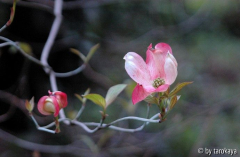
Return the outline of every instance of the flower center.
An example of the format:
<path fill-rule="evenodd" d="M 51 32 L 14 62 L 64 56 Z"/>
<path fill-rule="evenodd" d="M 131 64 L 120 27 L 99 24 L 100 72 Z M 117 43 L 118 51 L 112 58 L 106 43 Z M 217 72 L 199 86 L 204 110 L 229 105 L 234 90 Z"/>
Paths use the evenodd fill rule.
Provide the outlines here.
<path fill-rule="evenodd" d="M 154 80 L 152 86 L 155 88 L 157 88 L 162 85 L 166 83 L 165 82 L 164 79 L 158 78 Z"/>

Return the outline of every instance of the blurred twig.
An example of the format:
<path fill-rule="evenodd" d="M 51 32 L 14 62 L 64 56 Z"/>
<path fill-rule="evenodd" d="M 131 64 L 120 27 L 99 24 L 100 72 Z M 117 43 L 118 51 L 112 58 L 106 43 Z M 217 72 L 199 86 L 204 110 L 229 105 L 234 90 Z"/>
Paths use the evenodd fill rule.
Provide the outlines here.
<path fill-rule="evenodd" d="M 17 107 L 23 111 L 23 113 L 26 113 L 24 114 L 28 115 L 28 113 L 25 107 L 25 101 L 17 97 L 16 96 L 2 90 L 0 90 L 0 100 L 8 104 L 13 105 Z"/>
<path fill-rule="evenodd" d="M 0 123 L 5 121 L 9 119 L 15 112 L 16 111 L 16 107 L 11 105 L 8 111 L 5 113 L 1 115 L 0 116 Z"/>
<path fill-rule="evenodd" d="M 82 149 L 71 144 L 67 145 L 49 145 L 39 144 L 32 142 L 24 140 L 12 135 L 5 131 L 0 129 L 0 137 L 1 139 L 10 143 L 12 143 L 16 145 L 21 148 L 34 151 L 37 150 L 44 153 L 55 153 L 53 154 L 62 153 L 68 153 L 72 154 L 79 155 L 79 153 L 86 152 L 86 150 L 84 149 Z"/>
<path fill-rule="evenodd" d="M 13 0 L 13 5 L 11 9 L 10 17 L 6 24 L 1 28 L 0 29 L 0 34 L 6 27 L 10 26 L 13 21 L 15 14 L 17 0 Z"/>
<path fill-rule="evenodd" d="M 109 78 L 104 75 L 97 72 L 93 70 L 89 64 L 88 63 L 84 71 L 83 72 L 86 77 L 99 85 L 105 88 L 106 89 L 108 89 L 115 84 L 114 82 L 109 79 Z"/>

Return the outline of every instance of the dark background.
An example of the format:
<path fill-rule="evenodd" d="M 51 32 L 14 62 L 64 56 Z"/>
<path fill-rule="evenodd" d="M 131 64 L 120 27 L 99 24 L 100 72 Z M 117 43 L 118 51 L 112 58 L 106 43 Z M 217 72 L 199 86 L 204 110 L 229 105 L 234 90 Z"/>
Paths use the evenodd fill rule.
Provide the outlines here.
<path fill-rule="evenodd" d="M 50 87 L 49 79 L 42 68 L 26 59 L 19 53 L 14 52 L 11 47 L 0 48 L 0 114 L 5 115 L 0 117 L 0 157 L 15 156 L 95 156 L 129 156 L 133 157 L 194 156 L 206 156 L 197 152 L 198 148 L 228 148 L 240 150 L 240 126 L 239 122 L 240 114 L 239 100 L 240 92 L 240 76 L 239 72 L 240 66 L 240 4 L 238 0 L 144 0 L 107 0 L 103 1 L 99 0 L 80 1 L 65 1 L 63 8 L 63 19 L 59 33 L 50 54 L 49 63 L 56 72 L 65 72 L 75 69 L 82 63 L 77 56 L 70 52 L 68 48 L 75 48 L 87 55 L 91 47 L 98 43 L 100 47 L 90 61 L 90 66 L 80 74 L 67 78 L 57 78 L 58 88 L 68 94 L 69 104 L 65 111 L 67 116 L 71 117 L 76 114 L 82 104 L 74 97 L 74 93 L 82 94 L 89 86 L 92 93 L 98 93 L 105 96 L 107 89 L 113 85 L 121 83 L 130 83 L 131 81 L 124 68 L 123 56 L 129 51 L 138 52 L 144 59 L 146 50 L 150 43 L 154 45 L 160 42 L 166 42 L 172 47 L 173 53 L 178 62 L 178 77 L 173 86 L 181 82 L 194 81 L 194 83 L 186 87 L 180 92 L 181 98 L 168 117 L 166 121 L 160 124 L 150 124 L 140 132 L 132 133 L 124 133 L 107 129 L 99 131 L 93 134 L 89 134 L 79 127 L 61 124 L 61 133 L 56 135 L 38 131 L 24 109 L 24 99 L 29 99 L 34 95 L 36 104 L 41 96 L 46 95 Z M 30 45 L 34 56 L 39 59 L 44 45 L 47 39 L 54 17 L 52 13 L 53 1 L 43 0 L 35 0 L 31 1 L 18 1 L 14 23 L 0 35 L 15 41 L 25 42 Z M 130 100 L 131 92 L 126 90 L 108 109 L 109 116 L 105 122 L 110 122 L 118 118 L 131 115 L 145 117 L 146 113 L 146 103 L 142 102 L 133 106 Z M 80 120 L 98 122 L 101 117 L 99 113 L 100 107 L 88 102 L 86 108 Z M 4 25 L 9 18 L 12 1 L 0 0 L 0 26 Z M 44 117 L 34 108 L 34 114 L 41 125 L 45 125 L 52 121 L 52 117 Z M 139 121 L 120 122 L 119 126 L 134 128 L 141 126 Z M 157 107 L 152 104 L 150 114 L 153 115 L 159 112 Z"/>

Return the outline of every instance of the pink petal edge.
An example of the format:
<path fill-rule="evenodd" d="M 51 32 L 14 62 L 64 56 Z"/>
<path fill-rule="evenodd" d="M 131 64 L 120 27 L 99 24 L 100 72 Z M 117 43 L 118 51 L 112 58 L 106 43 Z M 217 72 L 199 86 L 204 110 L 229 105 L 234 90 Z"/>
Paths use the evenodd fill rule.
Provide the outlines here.
<path fill-rule="evenodd" d="M 147 66 L 145 62 L 141 56 L 134 52 L 129 52 L 124 56 L 125 62 L 125 68 L 129 76 L 136 82 L 142 85 L 144 85 L 149 84 L 150 80 L 151 80 L 149 72 Z"/>
<path fill-rule="evenodd" d="M 67 95 L 63 92 L 59 91 L 57 91 L 53 93 L 58 101 L 58 102 L 60 106 L 60 108 L 65 108 L 66 107 L 68 103 L 67 99 Z"/>
<path fill-rule="evenodd" d="M 164 53 L 166 54 L 166 53 L 170 52 L 172 55 L 172 50 L 170 46 L 166 43 L 159 43 L 155 45 L 155 49 L 159 50 Z"/>
<path fill-rule="evenodd" d="M 165 63 L 164 67 L 165 75 L 165 83 L 171 85 L 176 79 L 178 73 L 177 70 L 177 64 L 175 58 L 169 53 L 168 53 Z"/>
<path fill-rule="evenodd" d="M 139 102 L 143 100 L 149 95 L 151 94 L 146 91 L 145 90 L 141 85 L 137 84 L 137 85 L 134 89 L 132 95 L 132 101 L 134 105 Z"/>
<path fill-rule="evenodd" d="M 51 113 L 45 111 L 44 108 L 45 101 L 48 97 L 49 96 L 44 96 L 40 98 L 38 102 L 37 107 L 40 113 L 44 115 L 51 115 Z"/>

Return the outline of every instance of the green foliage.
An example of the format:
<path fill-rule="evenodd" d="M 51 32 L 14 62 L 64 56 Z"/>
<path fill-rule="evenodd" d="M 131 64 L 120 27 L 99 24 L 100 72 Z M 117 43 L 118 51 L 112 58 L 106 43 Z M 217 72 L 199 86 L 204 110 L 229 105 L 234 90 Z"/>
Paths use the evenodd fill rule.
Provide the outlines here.
<path fill-rule="evenodd" d="M 83 97 L 88 99 L 92 101 L 94 103 L 98 105 L 104 109 L 105 111 L 106 107 L 106 101 L 105 100 L 101 95 L 97 94 L 86 94 L 88 95 L 83 95 Z"/>
<path fill-rule="evenodd" d="M 194 82 L 182 82 L 184 83 L 180 83 L 175 86 L 173 90 L 169 93 L 168 97 L 171 97 L 175 95 L 185 86 L 189 84 L 192 84 Z"/>
<path fill-rule="evenodd" d="M 106 99 L 106 106 L 109 106 L 117 97 L 126 87 L 128 85 L 124 84 L 117 84 L 119 85 L 112 86 L 108 91 L 106 95 L 105 101 Z"/>
<path fill-rule="evenodd" d="M 157 104 L 155 105 L 159 104 L 158 99 L 152 94 L 150 95 L 143 100 L 146 101 L 148 103 L 153 104 Z"/>
<path fill-rule="evenodd" d="M 96 51 L 100 46 L 101 45 L 97 44 L 93 46 L 88 53 L 87 56 L 84 56 L 81 52 L 76 49 L 72 48 L 70 48 L 70 51 L 80 57 L 84 62 L 86 65 L 88 63 Z"/>
<path fill-rule="evenodd" d="M 97 94 L 91 94 L 83 95 L 83 97 L 88 99 L 92 101 L 94 103 L 100 106 L 104 109 L 104 113 L 106 109 L 117 97 L 126 87 L 128 85 L 124 84 L 120 84 L 113 86 L 111 88 L 110 87 L 106 95 L 106 96 L 105 100 L 101 95 Z"/>

